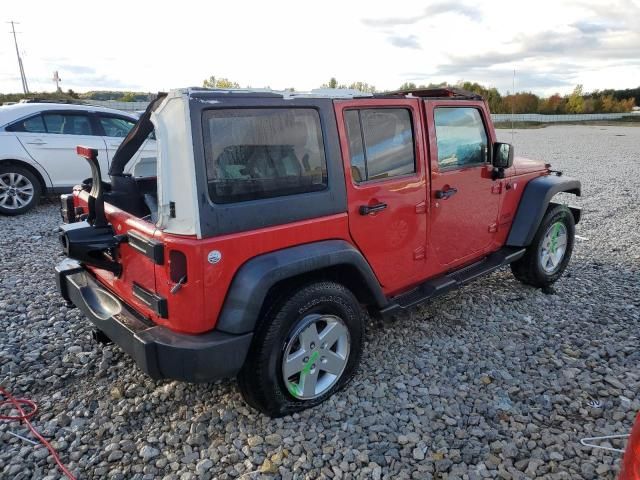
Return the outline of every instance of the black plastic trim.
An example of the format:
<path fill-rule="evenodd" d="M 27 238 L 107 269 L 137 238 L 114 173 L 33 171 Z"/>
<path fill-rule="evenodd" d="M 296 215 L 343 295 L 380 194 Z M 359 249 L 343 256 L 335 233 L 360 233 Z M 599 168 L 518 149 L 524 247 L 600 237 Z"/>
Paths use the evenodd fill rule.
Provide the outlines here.
<path fill-rule="evenodd" d="M 164 246 L 162 242 L 144 236 L 134 231 L 129 231 L 127 235 L 127 242 L 129 246 L 152 260 L 156 265 L 163 265 L 164 261 Z"/>
<path fill-rule="evenodd" d="M 505 247 L 470 265 L 429 280 L 419 285 L 410 291 L 392 299 L 389 305 L 381 310 L 382 316 L 388 316 L 446 293 L 478 278 L 494 271 L 503 266 L 520 259 L 525 253 L 527 249 Z"/>
<path fill-rule="evenodd" d="M 253 331 L 261 310 L 265 298 L 270 289 L 279 282 L 300 274 L 309 273 L 333 266 L 346 265 L 355 267 L 361 278 L 363 285 L 369 292 L 377 307 L 382 308 L 388 303 L 379 283 L 371 268 L 359 251 L 346 241 L 340 240 L 329 240 L 292 247 L 258 256 L 246 262 L 237 272 L 228 291 L 217 325 L 218 330 L 234 334 L 239 334 Z"/>
<path fill-rule="evenodd" d="M 508 246 L 521 247 L 530 245 L 554 195 L 561 192 L 570 193 L 581 196 L 581 184 L 579 180 L 563 176 L 545 175 L 531 180 L 527 183 L 518 207 L 506 244 Z M 574 220 L 580 221 L 580 216 L 574 213 Z"/>
<path fill-rule="evenodd" d="M 102 287 L 89 272 L 83 269 L 74 261 L 66 259 L 56 267 L 56 277 L 59 289 L 64 298 L 77 306 L 98 329 L 130 355 L 142 370 L 155 379 L 165 378 L 191 382 L 205 382 L 235 376 L 242 367 L 252 340 L 252 334 L 232 335 L 215 330 L 198 335 L 182 334 L 154 324 Z"/>
<path fill-rule="evenodd" d="M 146 289 L 135 282 L 134 281 L 132 290 L 134 295 L 158 315 L 162 318 L 168 318 L 168 305 L 166 299 Z"/>

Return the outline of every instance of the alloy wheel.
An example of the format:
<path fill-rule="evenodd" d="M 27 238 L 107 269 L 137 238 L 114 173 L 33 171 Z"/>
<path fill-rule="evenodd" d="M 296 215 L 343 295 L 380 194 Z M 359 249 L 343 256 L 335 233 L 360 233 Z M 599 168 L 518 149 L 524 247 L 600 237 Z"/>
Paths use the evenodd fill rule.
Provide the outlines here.
<path fill-rule="evenodd" d="M 19 173 L 12 172 L 0 173 L 0 207 L 12 210 L 19 209 L 31 203 L 33 199 L 35 192 L 34 186 L 30 180 L 25 176 Z"/>
<path fill-rule="evenodd" d="M 285 345 L 282 361 L 282 375 L 288 391 L 295 399 L 306 400 L 316 398 L 327 392 L 338 382 L 348 362 L 350 349 L 350 338 L 349 331 L 341 318 L 332 315 L 309 314 L 302 319 Z"/>

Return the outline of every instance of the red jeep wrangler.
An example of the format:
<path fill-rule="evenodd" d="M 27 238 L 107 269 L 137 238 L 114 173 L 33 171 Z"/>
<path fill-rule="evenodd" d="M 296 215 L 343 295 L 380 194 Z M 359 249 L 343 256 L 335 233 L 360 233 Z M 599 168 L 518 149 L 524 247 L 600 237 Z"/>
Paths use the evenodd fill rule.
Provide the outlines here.
<path fill-rule="evenodd" d="M 190 89 L 157 96 L 110 161 L 109 183 L 102 181 L 95 150 L 77 147 L 92 167 L 92 179 L 62 198 L 61 240 L 67 259 L 56 268 L 60 295 L 83 311 L 101 333 L 122 347 L 152 377 L 201 382 L 235 375 L 246 402 L 268 415 L 279 416 L 317 405 L 346 384 L 356 371 L 363 348 L 364 328 L 368 314 L 391 314 L 448 291 L 510 263 L 517 279 L 540 288 L 559 279 L 569 261 L 580 211 L 550 201 L 559 191 L 580 195 L 580 182 L 554 173 L 542 162 L 514 158 L 512 145 L 497 142 L 487 104 L 475 94 L 452 89 L 431 89 L 362 96 L 339 90 L 308 94 Z M 157 138 L 158 154 L 154 177 L 123 174 L 125 166 L 153 130 Z"/>

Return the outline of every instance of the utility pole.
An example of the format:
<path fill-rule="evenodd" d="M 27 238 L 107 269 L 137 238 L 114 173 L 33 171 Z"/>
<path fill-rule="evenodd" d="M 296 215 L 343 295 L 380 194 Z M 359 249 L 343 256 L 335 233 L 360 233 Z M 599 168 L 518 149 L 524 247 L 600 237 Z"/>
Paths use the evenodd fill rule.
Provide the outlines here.
<path fill-rule="evenodd" d="M 29 94 L 29 92 L 26 77 L 24 70 L 22 60 L 19 51 L 16 34 L 15 30 L 15 26 L 16 22 L 12 21 L 6 23 L 11 23 L 12 29 L 12 34 L 13 34 L 16 51 L 19 67 L 22 85 L 24 94 Z"/>

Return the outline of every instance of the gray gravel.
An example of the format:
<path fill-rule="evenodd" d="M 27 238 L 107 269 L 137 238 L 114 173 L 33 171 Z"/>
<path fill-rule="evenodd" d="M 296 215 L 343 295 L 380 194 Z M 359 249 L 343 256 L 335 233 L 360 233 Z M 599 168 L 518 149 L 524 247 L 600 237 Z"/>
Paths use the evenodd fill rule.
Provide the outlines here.
<path fill-rule="evenodd" d="M 244 478 L 458 478 L 615 478 L 620 455 L 581 447 L 580 437 L 629 432 L 635 412 L 640 410 L 640 233 L 640 127 L 557 127 L 516 131 L 513 138 L 519 154 L 544 159 L 584 182 L 584 219 L 576 232 L 587 240 L 578 241 L 569 270 L 550 295 L 518 284 L 506 269 L 386 323 L 370 325 L 361 373 L 347 389 L 316 409 L 273 421 L 245 407 L 231 380 L 204 386 L 148 379 L 116 346 L 101 348 L 91 341 L 89 322 L 63 305 L 56 291 L 52 268 L 60 257 L 56 234 L 59 218 L 56 205 L 45 204 L 23 218 L 0 217 L 0 318 L 4 324 L 0 338 L 0 383 L 17 395 L 32 398 L 41 408 L 34 423 L 53 443 L 68 466 L 81 478 L 146 479 Z M 13 479 L 60 478 L 50 455 L 7 433 L 27 434 L 24 426 L 0 422 L 0 477 Z M 511 132 L 500 130 L 499 137 L 510 141 Z"/>

